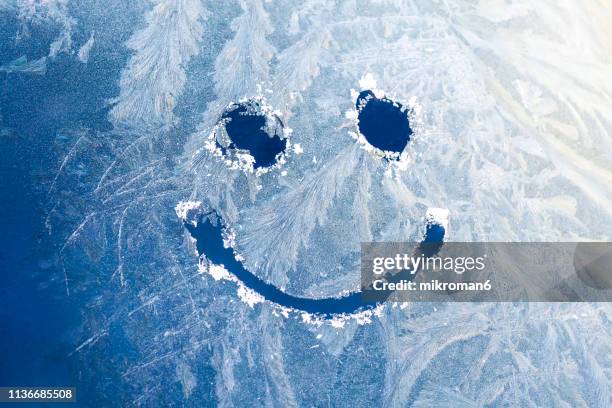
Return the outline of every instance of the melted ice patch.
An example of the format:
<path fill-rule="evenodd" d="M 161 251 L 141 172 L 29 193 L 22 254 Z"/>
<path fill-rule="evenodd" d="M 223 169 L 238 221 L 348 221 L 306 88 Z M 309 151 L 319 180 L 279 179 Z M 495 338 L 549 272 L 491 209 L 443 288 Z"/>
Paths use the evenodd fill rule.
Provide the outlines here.
<path fill-rule="evenodd" d="M 391 95 L 378 88 L 373 75 L 368 73 L 363 76 L 359 83 L 361 92 L 351 88 L 351 98 L 356 101 L 353 108 L 345 112 L 345 117 L 351 122 L 349 134 L 365 150 L 374 156 L 384 159 L 393 168 L 402 171 L 407 169 L 411 161 L 411 155 L 407 148 L 408 142 L 422 129 L 421 107 L 416 102 L 416 98 L 412 97 L 408 102 L 403 103 L 395 95 Z"/>
<path fill-rule="evenodd" d="M 339 313 L 330 318 L 327 318 L 320 314 L 304 312 L 298 309 L 284 306 L 268 301 L 267 303 L 272 306 L 274 315 L 289 318 L 299 319 L 304 323 L 319 327 L 325 324 L 329 325 L 335 328 L 344 328 L 346 324 L 353 323 L 360 325 L 370 324 L 375 317 L 380 317 L 384 311 L 385 305 L 379 304 L 372 308 L 360 310 L 354 313 Z M 258 304 L 266 302 L 266 298 L 256 291 L 248 287 L 236 276 L 232 273 L 223 265 L 211 263 L 207 260 L 205 255 L 200 255 L 198 268 L 201 273 L 205 273 L 209 275 L 216 281 L 226 281 L 236 283 L 236 293 L 239 299 L 251 308 Z"/>
<path fill-rule="evenodd" d="M 265 301 L 272 306 L 275 315 L 287 318 L 292 315 L 306 323 L 320 325 L 325 323 L 337 328 L 342 328 L 348 321 L 364 324 L 370 323 L 375 316 L 380 316 L 384 306 L 379 302 L 364 302 L 361 298 L 361 292 L 342 291 L 338 296 L 322 298 L 310 298 L 291 295 L 284 290 L 264 281 L 245 268 L 242 257 L 234 250 L 236 234 L 233 230 L 223 226 L 222 219 L 203 217 L 196 224 L 185 221 L 185 225 L 196 245 L 199 256 L 199 271 L 210 275 L 217 281 L 230 281 L 237 284 L 237 296 L 251 308 Z M 423 242 L 438 242 L 442 245 L 448 220 L 448 211 L 433 208 L 428 211 L 426 219 L 426 229 Z M 177 207 L 179 216 L 184 215 L 183 209 L 196 207 L 196 211 L 201 211 L 200 207 L 184 204 Z"/>
<path fill-rule="evenodd" d="M 230 103 L 227 107 L 205 142 L 204 147 L 222 160 L 231 169 L 239 169 L 246 173 L 254 173 L 257 177 L 273 169 L 283 167 L 291 150 L 300 155 L 302 151 L 300 144 L 292 145 L 290 139 L 292 130 L 284 125 L 281 119 L 282 113 L 272 108 L 263 96 L 259 96 L 250 99 L 244 98 L 235 103 Z"/>

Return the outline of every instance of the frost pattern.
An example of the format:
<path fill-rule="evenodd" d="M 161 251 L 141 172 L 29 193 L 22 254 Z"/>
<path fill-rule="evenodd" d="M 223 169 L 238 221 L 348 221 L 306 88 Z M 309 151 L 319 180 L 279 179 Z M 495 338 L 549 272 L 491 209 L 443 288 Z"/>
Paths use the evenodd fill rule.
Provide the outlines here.
<path fill-rule="evenodd" d="M 332 162 L 314 174 L 293 190 L 284 192 L 263 205 L 254 207 L 244 214 L 242 221 L 243 229 L 238 231 L 238 250 L 249 254 L 246 265 L 253 270 L 261 270 L 264 277 L 270 278 L 281 287 L 285 286 L 288 280 L 286 273 L 295 266 L 299 251 L 309 242 L 310 234 L 317 224 L 322 224 L 326 222 L 327 211 L 348 176 L 358 163 L 359 157 L 356 147 L 349 147 Z M 253 262 L 252 259 L 260 259 L 261 263 Z"/>
<path fill-rule="evenodd" d="M 101 393 L 124 396 L 127 405 L 151 405 L 177 387 L 186 404 L 318 406 L 339 395 L 347 405 L 398 406 L 566 405 L 609 406 L 610 394 L 610 343 L 610 306 L 606 304 L 393 304 L 365 325 L 339 319 L 332 325 L 317 325 L 308 314 L 296 320 L 262 302 L 251 307 L 237 298 L 236 288 L 224 283 L 228 276 L 220 267 L 205 274 L 174 210 L 181 200 L 215 211 L 236 231 L 236 243 L 249 268 L 267 280 L 300 293 L 318 294 L 350 288 L 358 279 L 351 256 L 361 239 L 408 240 L 418 237 L 418 224 L 427 208 L 449 208 L 452 240 L 536 240 L 611 239 L 611 178 L 610 63 L 609 7 L 595 1 L 541 2 L 330 2 L 274 2 L 243 1 L 231 14 L 233 32 L 210 63 L 215 73 L 200 79 L 214 89 L 213 102 L 201 107 L 201 123 L 181 152 L 174 143 L 183 135 L 138 129 L 103 132 L 79 128 L 59 132 L 56 148 L 64 153 L 49 184 L 49 232 L 57 237 L 67 293 L 86 304 L 85 324 L 71 355 L 85 365 L 114 358 L 119 385 L 100 384 Z M 180 121 L 173 109 L 203 36 L 201 21 L 205 14 L 199 1 L 157 2 L 129 43 L 134 52 L 123 72 L 120 93 L 110 117 L 116 125 L 162 126 Z M 304 149 L 285 164 L 286 176 L 272 171 L 259 179 L 228 168 L 202 147 L 224 107 L 236 100 L 263 94 L 290 119 L 293 141 Z M 353 123 L 342 116 L 355 103 L 349 93 L 370 72 L 380 88 L 409 101 L 414 95 L 423 109 L 423 128 L 409 145 L 410 166 L 397 172 L 358 147 L 348 133 Z M 135 350 L 133 360 L 112 355 L 117 326 Z M 46 5 L 40 2 L 27 18 L 47 18 Z M 96 366 L 82 374 L 104 372 L 108 367 Z M 210 396 L 199 393 L 212 382 Z M 177 209 L 189 220 L 186 206 Z"/>
<path fill-rule="evenodd" d="M 251 96 L 256 93 L 258 85 L 268 80 L 269 62 L 276 51 L 267 40 L 266 36 L 273 32 L 268 15 L 263 6 L 262 2 L 258 0 L 240 2 L 243 13 L 232 23 L 235 33 L 234 38 L 227 43 L 215 62 L 216 80 L 215 90 L 217 95 L 231 101 L 247 96 Z"/>
<path fill-rule="evenodd" d="M 386 404 L 392 405 L 405 401 L 412 401 L 417 406 L 480 406 L 505 402 L 515 405 L 546 404 L 554 401 L 553 405 L 576 404 L 607 406 L 610 396 L 605 373 L 607 364 L 598 358 L 610 348 L 590 336 L 575 336 L 581 329 L 604 335 L 610 328 L 594 316 L 604 313 L 602 307 L 588 304 L 557 305 L 527 304 L 516 306 L 505 304 L 444 304 L 441 311 L 432 310 L 412 320 L 406 320 L 400 312 L 387 315 L 384 325 L 395 334 L 390 337 L 396 339 L 389 343 L 388 365 L 384 392 Z M 436 396 L 431 392 L 434 387 L 439 390 Z M 438 384 L 445 384 L 440 393 Z M 417 330 L 408 336 L 401 334 Z M 511 326 L 512 335 L 506 330 Z"/>
<path fill-rule="evenodd" d="M 47 67 L 46 65 L 47 61 L 47 57 L 42 57 L 36 60 L 28 61 L 27 56 L 21 56 L 21 57 L 0 66 L 0 70 L 9 73 L 22 72 L 27 73 L 40 74 L 45 75 Z"/>
<path fill-rule="evenodd" d="M 89 38 L 79 49 L 78 53 L 78 57 L 79 61 L 83 63 L 87 63 L 88 62 L 90 53 L 95 41 L 95 37 L 93 32 Z"/>
<path fill-rule="evenodd" d="M 72 36 L 77 21 L 69 15 L 69 0 L 8 0 L 0 2 L 0 12 L 8 12 L 15 16 L 20 23 L 19 30 L 16 37 L 17 41 L 26 41 L 30 36 L 31 29 L 36 26 L 55 26 L 59 27 L 59 32 L 50 42 L 48 54 L 45 56 L 23 56 L 22 58 L 34 60 L 39 64 L 46 62 L 46 57 L 50 58 L 54 58 L 62 53 L 68 53 L 72 51 Z M 15 70 L 6 72 L 28 72 L 45 73 L 39 70 Z"/>
<path fill-rule="evenodd" d="M 274 74 L 275 89 L 274 100 L 277 105 L 286 109 L 293 105 L 294 101 L 299 93 L 304 92 L 311 84 L 314 78 L 319 75 L 321 64 L 330 59 L 327 49 L 331 44 L 332 38 L 328 28 L 316 25 L 307 33 L 295 43 L 281 52 L 278 57 L 278 64 Z"/>
<path fill-rule="evenodd" d="M 121 91 L 119 96 L 112 101 L 115 105 L 111 110 L 110 115 L 115 124 L 125 124 L 138 126 L 144 128 L 153 128 L 174 124 L 176 120 L 173 110 L 186 82 L 185 69 L 191 58 L 199 53 L 199 44 L 203 34 L 202 20 L 209 15 L 199 0 L 159 0 L 147 15 L 145 27 L 135 33 L 125 45 L 136 52 L 124 70 L 120 81 Z"/>

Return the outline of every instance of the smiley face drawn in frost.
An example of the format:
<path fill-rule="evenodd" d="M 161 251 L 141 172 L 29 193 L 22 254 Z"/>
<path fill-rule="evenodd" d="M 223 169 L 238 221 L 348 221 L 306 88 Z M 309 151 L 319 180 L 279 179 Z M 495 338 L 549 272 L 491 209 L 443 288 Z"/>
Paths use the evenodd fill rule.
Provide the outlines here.
<path fill-rule="evenodd" d="M 335 324 L 342 324 L 350 318 L 365 323 L 382 310 L 382 304 L 362 302 L 360 291 L 344 292 L 339 295 L 325 298 L 312 298 L 295 296 L 268 282 L 249 270 L 244 258 L 236 250 L 236 233 L 215 210 L 205 211 L 202 202 L 180 202 L 175 209 L 195 242 L 200 259 L 200 270 L 208 273 L 216 280 L 230 281 L 238 286 L 237 295 L 252 308 L 255 304 L 267 301 L 282 315 L 296 314 L 305 321 L 318 324 L 328 320 Z M 284 163 L 286 147 L 291 145 L 287 138 L 289 134 L 277 113 L 261 97 L 230 104 L 223 113 L 207 142 L 208 148 L 225 161 L 231 169 L 242 169 L 247 174 L 257 171 L 268 171 Z M 372 86 L 374 90 L 364 89 L 356 96 L 355 109 L 349 117 L 356 119 L 354 131 L 358 133 L 357 140 L 373 158 L 384 165 L 403 160 L 404 151 L 413 134 L 410 119 L 413 109 L 391 99 Z M 441 209 L 431 209 L 426 213 L 422 242 L 442 244 L 448 227 L 448 211 Z"/>

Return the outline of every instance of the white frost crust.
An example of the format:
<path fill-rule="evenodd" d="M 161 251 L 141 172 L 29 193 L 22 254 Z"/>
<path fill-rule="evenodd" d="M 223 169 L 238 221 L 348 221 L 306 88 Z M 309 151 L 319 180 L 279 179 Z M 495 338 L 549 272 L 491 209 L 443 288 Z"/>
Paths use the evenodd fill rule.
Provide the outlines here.
<path fill-rule="evenodd" d="M 384 158 L 388 159 L 389 170 L 395 170 L 401 172 L 406 171 L 409 167 L 412 161 L 412 157 L 407 146 L 402 153 L 382 150 L 370 144 L 365 137 L 359 131 L 358 110 L 353 104 L 352 108 L 345 112 L 345 118 L 349 120 L 352 125 L 348 133 L 359 145 L 364 150 L 377 158 Z M 393 101 L 395 106 L 402 105 L 407 114 L 412 132 L 411 139 L 413 139 L 423 130 L 422 106 L 418 104 L 415 96 L 405 102 L 395 95 L 388 93 L 381 89 L 377 88 L 377 83 L 374 77 L 371 73 L 366 73 L 359 81 L 359 86 L 361 90 L 371 90 L 377 99 L 386 98 Z M 356 101 L 360 91 L 351 88 L 350 92 L 352 101 Z"/>
<path fill-rule="evenodd" d="M 297 155 L 298 155 L 303 153 L 303 149 L 301 145 L 302 144 L 295 143 L 293 146 L 294 153 Z"/>
<path fill-rule="evenodd" d="M 366 73 L 359 81 L 359 85 L 361 89 L 369 89 L 373 91 L 377 88 L 377 83 L 374 77 L 371 73 Z"/>
<path fill-rule="evenodd" d="M 208 261 L 208 260 L 203 254 L 199 258 L 198 270 L 201 274 L 206 273 L 210 275 L 215 281 L 228 281 L 237 283 L 241 285 L 242 284 L 237 277 L 227 270 L 223 264 L 214 264 Z"/>
<path fill-rule="evenodd" d="M 175 211 L 177 215 L 182 221 L 187 222 L 197 227 L 197 218 L 193 217 L 201 211 L 202 207 L 202 203 L 199 201 L 180 201 L 175 207 Z"/>
<path fill-rule="evenodd" d="M 225 227 L 222 232 L 223 244 L 225 248 L 232 248 L 234 255 L 235 259 L 240 262 L 244 261 L 245 258 L 239 252 L 237 248 L 236 238 L 237 236 L 236 232 L 233 228 L 229 227 Z"/>
<path fill-rule="evenodd" d="M 212 264 L 209 268 L 208 273 L 212 276 L 215 281 L 224 280 L 231 280 L 231 275 L 227 269 L 225 269 L 223 265 L 218 265 Z"/>
<path fill-rule="evenodd" d="M 427 224 L 436 224 L 441 225 L 448 232 L 449 220 L 449 210 L 442 208 L 428 208 L 426 212 L 426 216 L 425 216 Z"/>
<path fill-rule="evenodd" d="M 374 308 L 360 311 L 355 313 L 347 313 L 339 314 L 330 319 L 324 319 L 323 317 L 309 313 L 299 311 L 299 317 L 303 323 L 310 324 L 319 327 L 325 324 L 328 324 L 332 327 L 340 329 L 344 328 L 348 323 L 355 323 L 361 326 L 372 323 L 375 317 L 381 317 L 386 305 L 381 303 Z"/>
<path fill-rule="evenodd" d="M 304 323 L 313 325 L 319 327 L 326 324 L 339 329 L 344 328 L 347 323 L 355 323 L 359 325 L 363 325 L 372 323 L 374 317 L 381 317 L 385 306 L 384 304 L 380 304 L 374 308 L 360 311 L 356 313 L 346 314 L 348 313 L 339 314 L 330 319 L 326 319 L 319 315 L 304 312 L 296 309 L 290 308 L 268 301 L 261 295 L 255 291 L 247 287 L 233 274 L 222 265 L 214 264 L 209 262 L 203 254 L 199 260 L 198 269 L 200 273 L 207 273 L 216 281 L 228 281 L 236 283 L 238 297 L 252 309 L 257 304 L 266 302 L 272 306 L 272 314 L 278 317 L 288 318 L 291 316 L 299 319 Z"/>
<path fill-rule="evenodd" d="M 250 308 L 253 308 L 255 304 L 262 303 L 265 301 L 264 297 L 259 294 L 253 290 L 240 283 L 239 282 L 237 291 L 238 297 L 244 302 L 249 305 Z"/>

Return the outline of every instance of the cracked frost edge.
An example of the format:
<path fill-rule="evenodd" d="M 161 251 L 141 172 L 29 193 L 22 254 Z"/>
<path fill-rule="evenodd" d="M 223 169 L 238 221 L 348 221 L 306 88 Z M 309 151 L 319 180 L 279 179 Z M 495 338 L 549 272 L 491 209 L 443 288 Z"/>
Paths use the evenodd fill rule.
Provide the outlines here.
<path fill-rule="evenodd" d="M 432 207 L 427 209 L 425 219 L 427 224 L 430 225 L 437 224 L 442 226 L 448 234 L 449 218 L 449 210 L 444 208 L 438 208 Z"/>
<path fill-rule="evenodd" d="M 348 131 L 349 135 L 358 142 L 361 148 L 377 158 L 384 158 L 388 159 L 389 167 L 402 171 L 407 170 L 411 162 L 412 158 L 408 151 L 408 144 L 401 153 L 399 153 L 380 149 L 370 144 L 365 137 L 359 130 L 358 110 L 353 102 L 352 108 L 345 112 L 345 117 L 351 121 L 353 129 Z M 420 134 L 423 128 L 422 107 L 416 100 L 415 95 L 406 102 L 394 94 L 388 93 L 381 89 L 377 88 L 376 78 L 370 73 L 366 73 L 359 81 L 359 86 L 361 91 L 368 90 L 372 91 L 377 99 L 388 98 L 394 105 L 401 104 L 406 111 L 412 132 L 410 139 L 412 140 Z M 360 91 L 351 88 L 350 92 L 352 101 L 356 101 Z"/>

